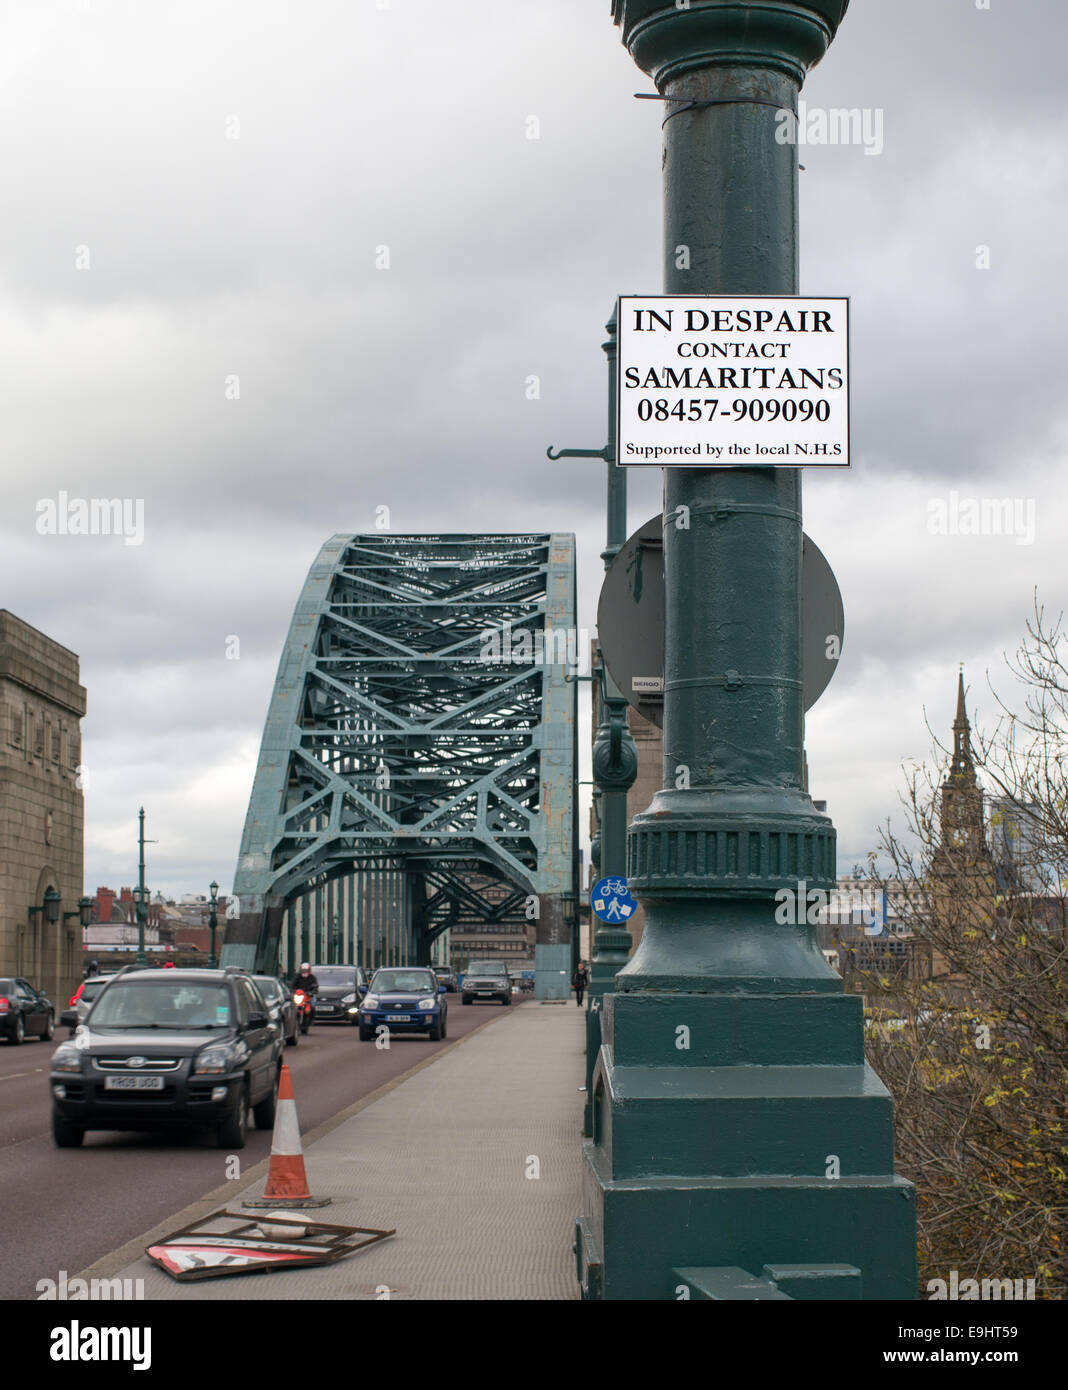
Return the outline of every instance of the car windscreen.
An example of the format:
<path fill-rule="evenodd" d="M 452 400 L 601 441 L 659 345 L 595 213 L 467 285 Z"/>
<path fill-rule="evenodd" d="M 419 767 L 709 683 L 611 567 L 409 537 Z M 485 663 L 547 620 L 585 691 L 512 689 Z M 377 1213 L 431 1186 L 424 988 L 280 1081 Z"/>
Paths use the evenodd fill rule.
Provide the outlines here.
<path fill-rule="evenodd" d="M 413 993 L 426 991 L 433 994 L 437 989 L 437 980 L 429 970 L 414 970 L 386 969 L 377 972 L 372 982 L 372 992 L 380 994 L 385 993 Z"/>
<path fill-rule="evenodd" d="M 88 1001 L 94 999 L 101 991 L 109 981 L 105 979 L 90 979 L 85 982 L 82 991 L 80 998 L 83 1001 Z"/>
<path fill-rule="evenodd" d="M 2 978 L 0 981 L 0 996 L 6 997 L 15 994 L 15 983 L 13 979 L 9 978 Z"/>
<path fill-rule="evenodd" d="M 471 964 L 468 968 L 468 974 L 504 975 L 508 974 L 506 968 L 501 962 L 485 961 L 479 961 Z"/>
<path fill-rule="evenodd" d="M 356 979 L 356 968 L 326 967 L 315 966 L 312 972 L 316 976 L 320 987 L 329 987 L 348 986 L 355 989 Z"/>
<path fill-rule="evenodd" d="M 281 988 L 279 982 L 271 977 L 262 977 L 254 976 L 253 979 L 264 999 L 269 1002 L 273 1002 L 281 993 Z"/>
<path fill-rule="evenodd" d="M 91 1027 L 188 1029 L 229 1026 L 232 1020 L 228 985 L 222 984 L 162 980 L 158 982 L 116 983 L 101 996 L 92 1010 Z"/>

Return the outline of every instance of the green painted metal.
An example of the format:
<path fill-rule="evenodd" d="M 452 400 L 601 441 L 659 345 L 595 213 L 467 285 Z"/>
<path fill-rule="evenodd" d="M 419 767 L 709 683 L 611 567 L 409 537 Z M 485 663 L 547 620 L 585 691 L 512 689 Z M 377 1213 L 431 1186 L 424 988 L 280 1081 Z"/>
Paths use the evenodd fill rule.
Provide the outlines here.
<path fill-rule="evenodd" d="M 664 788 L 631 825 L 627 876 L 646 913 L 642 942 L 603 1000 L 601 1047 L 592 1083 L 592 1140 L 587 1144 L 578 1272 L 586 1297 L 674 1299 L 679 1269 L 750 1271 L 774 1267 L 847 1265 L 858 1272 L 864 1299 L 916 1297 L 915 1191 L 894 1174 L 890 1095 L 864 1062 L 862 1013 L 818 951 L 813 928 L 776 921 L 777 890 L 830 889 L 835 881 L 835 830 L 805 792 L 800 638 L 801 514 L 800 469 L 665 470 L 666 626 Z M 804 72 L 824 54 L 846 9 L 846 0 L 715 0 L 615 0 L 613 13 L 632 55 L 664 95 L 665 291 L 692 294 L 797 294 L 797 148 L 776 138 L 780 109 L 795 110 Z"/>
<path fill-rule="evenodd" d="M 538 918 L 537 967 L 544 997 L 565 997 L 577 898 L 575 684 L 565 679 L 576 654 L 574 537 L 567 535 L 396 535 L 383 533 L 331 537 L 313 565 L 295 610 L 272 695 L 233 888 L 240 915 L 227 923 L 223 962 L 276 969 L 287 909 L 286 956 L 324 960 L 348 952 L 356 936 L 362 964 L 429 960 L 433 942 L 452 927 L 488 922 L 524 929 Z"/>
<path fill-rule="evenodd" d="M 627 797 L 638 771 L 637 749 L 628 724 L 628 704 L 600 661 L 599 725 L 592 753 L 592 776 L 599 795 L 599 877 L 627 875 Z M 616 441 L 617 419 L 617 314 L 614 310 L 606 326 L 607 338 L 603 345 L 608 371 L 608 441 L 604 452 L 607 468 L 607 535 L 602 557 L 606 571 L 627 537 L 627 515 L 626 470 L 618 466 Z M 626 928 L 595 921 L 588 1000 L 591 1011 L 599 1007 L 597 1002 L 612 986 L 616 974 L 628 960 L 632 940 Z M 588 1068 L 595 1052 L 588 1052 Z"/>

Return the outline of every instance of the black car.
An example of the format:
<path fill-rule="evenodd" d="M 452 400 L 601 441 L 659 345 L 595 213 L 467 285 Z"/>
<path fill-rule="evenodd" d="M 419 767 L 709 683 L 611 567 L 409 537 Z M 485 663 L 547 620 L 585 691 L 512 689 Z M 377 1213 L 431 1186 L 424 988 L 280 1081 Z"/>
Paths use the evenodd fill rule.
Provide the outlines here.
<path fill-rule="evenodd" d="M 323 965 L 313 964 L 311 970 L 317 979 L 319 988 L 315 996 L 314 1023 L 342 1022 L 353 1026 L 357 1025 L 359 1017 L 359 1002 L 367 989 L 367 981 L 363 968 L 353 965 Z"/>
<path fill-rule="evenodd" d="M 46 995 L 34 989 L 26 980 L 16 977 L 0 977 L 0 1035 L 13 1044 L 20 1044 L 28 1037 L 38 1037 L 46 1041 L 54 1037 L 54 1007 Z"/>
<path fill-rule="evenodd" d="M 297 1046 L 299 1039 L 299 1019 L 297 1009 L 292 996 L 292 992 L 284 982 L 273 976 L 253 975 L 253 979 L 268 1006 L 268 1012 L 272 1020 L 279 1028 L 287 1046 Z"/>
<path fill-rule="evenodd" d="M 78 1147 L 89 1130 L 155 1130 L 202 1126 L 214 1128 L 219 1148 L 244 1148 L 249 1107 L 259 1129 L 273 1126 L 283 1046 L 279 1031 L 272 1025 L 264 999 L 247 973 L 233 969 L 141 970 L 129 968 L 113 979 L 92 1005 L 87 1019 L 71 1040 L 61 1043 L 51 1058 L 50 1085 L 53 1098 L 52 1131 L 56 1147 Z M 71 1015 L 64 1014 L 59 1021 L 69 1024 Z"/>
<path fill-rule="evenodd" d="M 504 1005 L 510 1005 L 512 1001 L 512 985 L 507 966 L 503 961 L 481 960 L 472 962 L 464 976 L 462 987 L 462 1004 L 469 1005 L 476 999 L 497 999 Z"/>

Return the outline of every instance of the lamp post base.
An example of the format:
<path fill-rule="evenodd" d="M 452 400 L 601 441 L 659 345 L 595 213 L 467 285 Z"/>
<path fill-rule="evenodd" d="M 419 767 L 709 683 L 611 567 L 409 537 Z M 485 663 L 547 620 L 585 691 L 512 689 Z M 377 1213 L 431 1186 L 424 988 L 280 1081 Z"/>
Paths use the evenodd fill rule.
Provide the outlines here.
<path fill-rule="evenodd" d="M 588 1100 L 590 1141 L 584 1145 L 584 1201 L 576 1247 L 578 1275 L 585 1297 L 618 1299 L 778 1296 L 914 1300 L 917 1287 L 914 1186 L 893 1174 L 892 1098 L 864 1059 L 862 1000 L 853 995 L 778 993 L 736 995 L 642 992 L 607 995 L 602 1002 L 603 1034 Z M 679 1269 L 702 1271 L 689 1284 Z M 792 1271 L 777 1281 L 764 1269 Z M 764 1292 L 752 1293 L 746 1281 L 756 1279 Z"/>

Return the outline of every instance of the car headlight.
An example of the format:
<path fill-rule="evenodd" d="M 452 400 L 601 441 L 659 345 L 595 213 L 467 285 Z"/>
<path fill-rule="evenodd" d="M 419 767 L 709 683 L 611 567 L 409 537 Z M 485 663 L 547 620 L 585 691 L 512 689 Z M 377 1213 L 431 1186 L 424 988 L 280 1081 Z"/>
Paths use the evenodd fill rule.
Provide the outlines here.
<path fill-rule="evenodd" d="M 437 1002 L 436 997 L 427 997 L 419 1001 L 417 1007 L 420 1010 L 426 1010 L 431 1009 L 436 1006 Z"/>
<path fill-rule="evenodd" d="M 378 997 L 371 994 L 366 994 L 363 1000 L 363 1006 L 368 1009 L 373 1010 L 377 1009 L 379 1006 L 379 1001 Z"/>
<path fill-rule="evenodd" d="M 196 1057 L 193 1068 L 193 1074 L 221 1074 L 230 1070 L 233 1060 L 233 1052 L 229 1046 L 216 1044 L 206 1048 Z"/>
<path fill-rule="evenodd" d="M 75 1073 L 81 1072 L 81 1064 L 80 1049 L 76 1049 L 70 1042 L 59 1045 L 52 1058 L 51 1067 L 53 1071 Z"/>
<path fill-rule="evenodd" d="M 354 992 L 346 995 L 342 998 L 341 1003 L 347 1005 L 352 1004 L 356 1002 L 356 995 Z"/>

